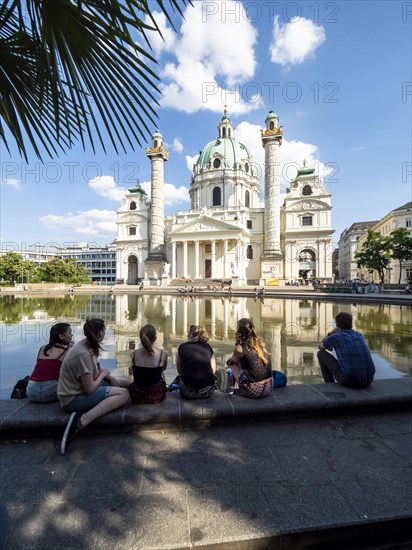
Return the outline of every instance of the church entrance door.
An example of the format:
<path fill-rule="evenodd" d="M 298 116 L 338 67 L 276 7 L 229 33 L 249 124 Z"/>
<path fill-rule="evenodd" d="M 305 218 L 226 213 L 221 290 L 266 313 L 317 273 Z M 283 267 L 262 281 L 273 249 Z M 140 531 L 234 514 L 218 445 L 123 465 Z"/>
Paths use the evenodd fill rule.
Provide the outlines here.
<path fill-rule="evenodd" d="M 138 282 L 138 262 L 137 257 L 133 255 L 129 257 L 128 262 L 128 275 L 127 284 L 130 285 L 136 285 Z"/>
<path fill-rule="evenodd" d="M 211 261 L 210 259 L 206 259 L 205 262 L 205 278 L 211 278 L 212 272 L 212 268 Z"/>

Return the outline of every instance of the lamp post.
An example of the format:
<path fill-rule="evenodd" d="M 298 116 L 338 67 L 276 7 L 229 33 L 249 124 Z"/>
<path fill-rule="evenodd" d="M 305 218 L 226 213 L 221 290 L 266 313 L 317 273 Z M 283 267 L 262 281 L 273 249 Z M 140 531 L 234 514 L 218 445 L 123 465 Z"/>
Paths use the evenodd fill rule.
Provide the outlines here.
<path fill-rule="evenodd" d="M 388 284 L 388 288 L 390 288 L 391 280 L 391 274 L 392 268 L 390 267 L 390 263 L 391 259 L 392 258 L 388 257 L 386 259 L 386 268 L 385 268 L 387 271 Z"/>

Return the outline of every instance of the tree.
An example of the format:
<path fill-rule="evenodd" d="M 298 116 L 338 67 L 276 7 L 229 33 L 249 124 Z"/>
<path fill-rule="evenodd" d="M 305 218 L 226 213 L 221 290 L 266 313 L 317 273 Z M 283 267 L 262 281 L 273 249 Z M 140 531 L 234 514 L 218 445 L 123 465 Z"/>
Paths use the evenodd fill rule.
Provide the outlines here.
<path fill-rule="evenodd" d="M 391 244 L 390 238 L 385 236 L 379 235 L 381 234 L 368 229 L 368 236 L 360 252 L 355 252 L 355 256 L 358 268 L 365 267 L 369 269 L 377 271 L 382 285 L 384 284 L 384 277 L 385 269 L 387 266 L 387 260 Z"/>
<path fill-rule="evenodd" d="M 86 283 L 90 282 L 88 274 L 84 267 L 71 258 L 55 258 L 47 262 L 40 264 L 36 274 L 37 281 L 50 282 L 73 283 Z"/>
<path fill-rule="evenodd" d="M 27 140 L 40 159 L 42 147 L 50 157 L 69 148 L 79 139 L 85 149 L 85 137 L 95 152 L 94 132 L 105 151 L 105 141 L 102 130 L 107 132 L 109 139 L 117 153 L 120 146 L 126 152 L 126 141 L 133 150 L 136 142 L 140 145 L 140 137 L 146 139 L 149 133 L 148 122 L 154 123 L 158 75 L 149 66 L 157 62 L 150 52 L 150 33 L 161 33 L 152 13 L 157 5 L 173 27 L 170 11 L 163 4 L 164 0 L 121 0 L 0 0 L 0 138 L 9 150 L 6 134 L 7 127 L 17 145 L 20 154 L 27 159 Z M 169 9 L 183 16 L 182 9 L 192 0 L 169 0 Z"/>
<path fill-rule="evenodd" d="M 35 264 L 28 260 L 23 260 L 20 254 L 13 252 L 8 252 L 0 257 L 0 280 L 6 281 L 10 284 L 14 284 L 14 282 L 24 283 L 34 276 L 36 269 Z"/>
<path fill-rule="evenodd" d="M 399 277 L 398 284 L 401 284 L 402 272 L 402 266 L 403 262 L 407 260 L 412 258 L 412 239 L 409 230 L 405 227 L 399 227 L 391 232 L 390 235 L 391 257 L 394 259 L 399 261 Z"/>

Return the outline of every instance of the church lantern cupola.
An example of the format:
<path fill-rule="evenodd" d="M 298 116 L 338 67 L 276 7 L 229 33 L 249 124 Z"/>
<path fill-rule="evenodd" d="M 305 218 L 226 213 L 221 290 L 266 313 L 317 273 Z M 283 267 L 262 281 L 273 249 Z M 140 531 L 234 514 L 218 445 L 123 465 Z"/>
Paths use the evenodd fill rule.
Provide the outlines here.
<path fill-rule="evenodd" d="M 152 136 L 152 147 L 157 149 L 163 147 L 163 137 L 159 130 L 157 129 Z"/>
<path fill-rule="evenodd" d="M 271 131 L 275 130 L 278 128 L 278 124 L 279 120 L 277 115 L 273 110 L 269 111 L 268 115 L 265 120 L 266 128 L 266 130 Z"/>
<path fill-rule="evenodd" d="M 219 139 L 226 138 L 232 138 L 233 136 L 233 127 L 232 123 L 230 119 L 227 115 L 227 107 L 225 104 L 224 110 L 224 114 L 218 126 L 218 130 L 219 132 L 218 137 Z"/>

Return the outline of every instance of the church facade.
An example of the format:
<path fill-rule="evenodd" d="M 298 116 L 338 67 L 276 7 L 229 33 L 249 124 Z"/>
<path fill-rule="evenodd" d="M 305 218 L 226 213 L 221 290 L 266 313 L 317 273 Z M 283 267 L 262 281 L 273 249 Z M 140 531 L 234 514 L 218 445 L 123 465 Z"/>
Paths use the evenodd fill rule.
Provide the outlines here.
<path fill-rule="evenodd" d="M 116 276 L 128 284 L 135 285 L 142 279 L 146 285 L 167 285 L 175 278 L 191 279 L 230 280 L 234 286 L 253 285 L 282 285 L 299 280 L 330 280 L 332 276 L 332 255 L 331 196 L 314 169 L 304 165 L 297 173 L 281 204 L 280 182 L 281 178 L 280 149 L 284 131 L 275 113 L 271 110 L 265 120 L 265 128 L 261 130 L 261 141 L 265 150 L 264 203 L 261 202 L 259 183 L 251 154 L 247 147 L 234 138 L 232 122 L 225 112 L 218 126 L 218 136 L 206 144 L 193 168 L 189 193 L 191 202 L 190 209 L 166 217 L 164 213 L 164 169 L 169 156 L 163 145 L 163 137 L 158 130 L 152 135 L 152 146 L 145 150 L 151 164 L 151 194 L 150 199 L 140 186 L 129 189 L 117 211 Z"/>

